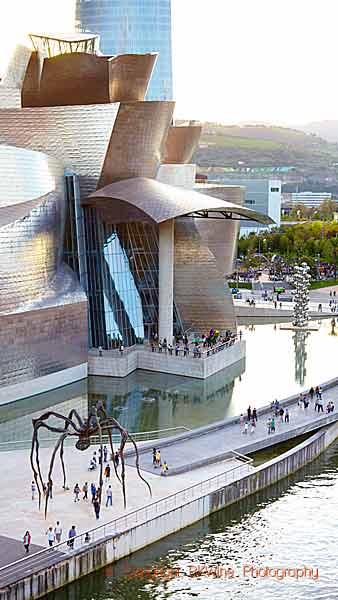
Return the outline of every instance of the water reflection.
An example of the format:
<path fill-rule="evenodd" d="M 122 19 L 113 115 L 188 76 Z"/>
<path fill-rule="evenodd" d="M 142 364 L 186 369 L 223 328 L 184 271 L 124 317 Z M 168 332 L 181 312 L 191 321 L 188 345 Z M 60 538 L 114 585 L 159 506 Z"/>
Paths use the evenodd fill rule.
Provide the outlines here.
<path fill-rule="evenodd" d="M 295 381 L 303 387 L 306 376 L 306 364 L 307 358 L 306 345 L 306 341 L 310 334 L 310 331 L 296 331 L 293 336 L 295 357 Z"/>
<path fill-rule="evenodd" d="M 73 406 L 85 417 L 90 406 L 99 400 L 103 402 L 109 414 L 113 415 L 131 432 L 183 427 L 192 428 L 208 424 L 245 411 L 248 405 L 259 407 L 267 404 L 274 398 L 284 398 L 336 377 L 337 336 L 332 336 L 332 325 L 330 320 L 319 322 L 319 330 L 305 333 L 281 330 L 279 325 L 270 324 L 241 327 L 243 338 L 246 342 L 246 361 L 241 361 L 234 366 L 204 380 L 140 371 L 135 372 L 125 378 L 90 377 L 87 382 L 82 382 L 45 394 L 0 407 L 0 442 L 29 439 L 31 435 L 31 419 L 48 408 L 67 414 Z"/>

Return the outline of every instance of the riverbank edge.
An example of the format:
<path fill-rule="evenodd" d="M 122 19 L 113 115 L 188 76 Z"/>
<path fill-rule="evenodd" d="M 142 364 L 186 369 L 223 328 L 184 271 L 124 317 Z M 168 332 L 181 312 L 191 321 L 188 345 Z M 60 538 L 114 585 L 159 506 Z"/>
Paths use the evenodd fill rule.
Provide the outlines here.
<path fill-rule="evenodd" d="M 248 474 L 240 476 L 234 481 L 214 491 L 208 492 L 169 511 L 155 516 L 132 527 L 96 542 L 65 557 L 60 558 L 52 565 L 46 566 L 37 572 L 24 576 L 0 590 L 0 600 L 35 600 L 70 583 L 92 573 L 174 533 L 212 514 L 289 476 L 314 460 L 333 443 L 338 436 L 338 423 L 336 422 L 317 432 L 307 440 L 279 456 L 255 468 Z"/>

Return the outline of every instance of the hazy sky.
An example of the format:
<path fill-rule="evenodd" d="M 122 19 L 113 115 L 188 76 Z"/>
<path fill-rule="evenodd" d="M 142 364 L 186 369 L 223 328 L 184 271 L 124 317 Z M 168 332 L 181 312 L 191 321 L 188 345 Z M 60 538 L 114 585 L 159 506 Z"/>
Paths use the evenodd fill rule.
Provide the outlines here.
<path fill-rule="evenodd" d="M 176 117 L 216 120 L 227 123 L 250 120 L 259 120 L 293 124 L 317 120 L 338 118 L 337 54 L 338 0 L 172 0 L 173 12 L 173 46 Z M 72 22 L 72 0 L 0 0 L 0 69 L 6 59 L 10 38 L 22 39 L 28 29 L 43 29 L 62 30 L 69 29 Z"/>

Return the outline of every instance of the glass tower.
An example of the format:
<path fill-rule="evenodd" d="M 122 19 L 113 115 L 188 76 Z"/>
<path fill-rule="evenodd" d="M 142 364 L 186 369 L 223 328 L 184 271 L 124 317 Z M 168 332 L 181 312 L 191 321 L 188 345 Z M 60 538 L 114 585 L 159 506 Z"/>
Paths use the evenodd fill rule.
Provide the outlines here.
<path fill-rule="evenodd" d="M 100 49 L 104 54 L 111 55 L 130 53 L 140 53 L 159 52 L 158 58 L 148 90 L 147 99 L 152 100 L 171 100 L 173 96 L 172 69 L 171 36 L 171 0 L 76 0 L 76 14 L 77 26 L 80 31 L 98 33 L 100 37 Z"/>

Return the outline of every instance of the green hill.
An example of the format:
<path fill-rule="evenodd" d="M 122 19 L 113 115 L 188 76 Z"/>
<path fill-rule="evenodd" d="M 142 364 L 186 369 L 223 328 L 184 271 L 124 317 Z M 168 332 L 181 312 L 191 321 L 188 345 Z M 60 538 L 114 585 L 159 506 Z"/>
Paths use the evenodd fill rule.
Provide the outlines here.
<path fill-rule="evenodd" d="M 292 129 L 274 126 L 262 125 L 229 126 L 210 123 L 204 123 L 199 147 L 195 153 L 194 160 L 201 167 L 213 166 L 224 167 L 238 167 L 239 162 L 248 167 L 279 166 L 292 166 L 298 170 L 315 172 L 323 169 L 336 170 L 334 164 L 338 162 L 338 144 L 328 142 L 315 135 Z"/>

